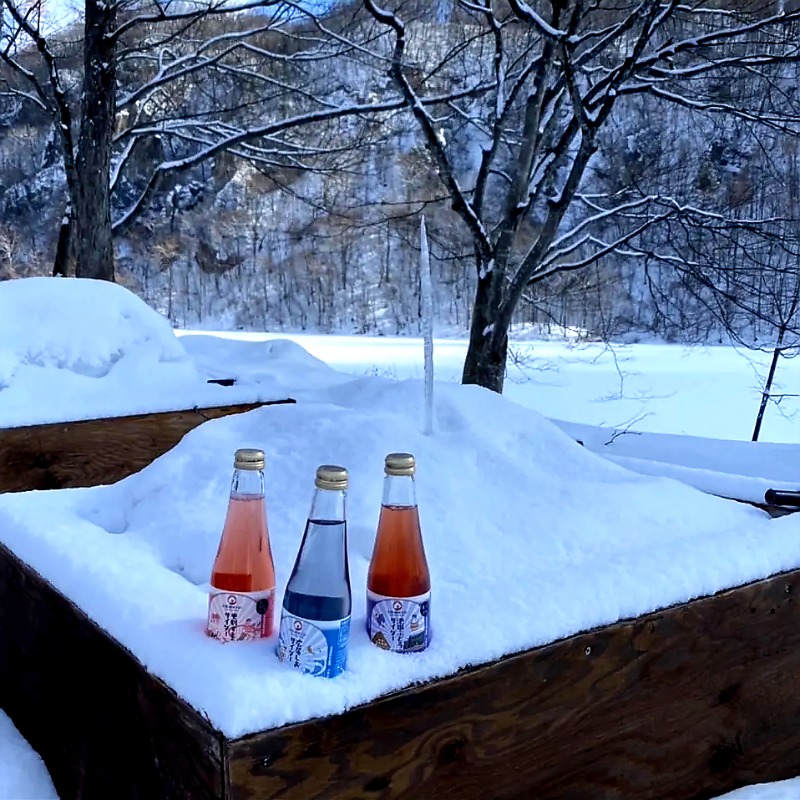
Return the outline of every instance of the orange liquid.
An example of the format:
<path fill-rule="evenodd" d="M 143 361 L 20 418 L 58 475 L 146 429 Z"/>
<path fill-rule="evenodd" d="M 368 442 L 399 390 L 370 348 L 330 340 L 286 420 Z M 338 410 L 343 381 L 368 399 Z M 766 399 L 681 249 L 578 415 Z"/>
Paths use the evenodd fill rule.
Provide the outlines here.
<path fill-rule="evenodd" d="M 218 551 L 212 570 L 211 583 L 214 588 L 236 592 L 252 592 L 273 590 L 275 586 L 275 570 L 269 542 L 263 495 L 232 495 L 229 505 Z"/>
<path fill-rule="evenodd" d="M 429 592 L 431 587 L 430 577 L 421 534 L 417 507 L 406 507 L 382 506 L 380 514 L 375 544 L 368 574 L 367 587 L 369 591 L 389 597 L 401 598 L 418 596 Z"/>

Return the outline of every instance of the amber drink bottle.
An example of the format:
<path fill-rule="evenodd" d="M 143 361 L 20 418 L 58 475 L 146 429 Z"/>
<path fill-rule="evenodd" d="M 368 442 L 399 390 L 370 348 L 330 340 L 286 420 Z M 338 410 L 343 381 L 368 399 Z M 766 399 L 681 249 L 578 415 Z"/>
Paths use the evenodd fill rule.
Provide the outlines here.
<path fill-rule="evenodd" d="M 416 468 L 414 456 L 407 453 L 391 453 L 385 457 L 385 474 L 381 509 L 367 583 L 367 629 L 370 640 L 378 647 L 400 653 L 418 652 L 427 648 L 431 640 L 430 602 L 431 594 L 431 580 L 421 533 L 414 478 Z"/>
<path fill-rule="evenodd" d="M 236 451 L 228 509 L 215 561 L 212 569 L 208 611 L 207 635 L 224 642 L 252 640 L 270 637 L 273 633 L 275 573 L 269 539 L 264 488 L 265 457 L 262 450 L 243 448 Z"/>

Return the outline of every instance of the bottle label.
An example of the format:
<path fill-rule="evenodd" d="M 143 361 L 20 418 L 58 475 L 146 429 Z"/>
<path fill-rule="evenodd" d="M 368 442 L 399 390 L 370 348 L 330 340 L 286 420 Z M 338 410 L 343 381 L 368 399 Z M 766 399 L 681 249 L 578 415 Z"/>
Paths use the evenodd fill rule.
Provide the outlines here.
<path fill-rule="evenodd" d="M 367 631 L 370 639 L 374 644 L 383 649 L 401 653 L 421 652 L 427 648 L 431 639 L 430 612 L 430 592 L 418 596 L 402 598 L 390 597 L 367 591 Z"/>
<path fill-rule="evenodd" d="M 213 586 L 209 595 L 207 635 L 223 642 L 256 640 L 270 637 L 273 632 L 273 601 L 274 589 L 260 592 L 234 592 L 217 590 Z"/>
<path fill-rule="evenodd" d="M 350 617 L 337 621 L 321 621 L 305 619 L 291 614 L 284 609 L 281 620 L 277 653 L 280 660 L 288 663 L 305 674 L 333 678 L 345 670 L 350 628 Z"/>

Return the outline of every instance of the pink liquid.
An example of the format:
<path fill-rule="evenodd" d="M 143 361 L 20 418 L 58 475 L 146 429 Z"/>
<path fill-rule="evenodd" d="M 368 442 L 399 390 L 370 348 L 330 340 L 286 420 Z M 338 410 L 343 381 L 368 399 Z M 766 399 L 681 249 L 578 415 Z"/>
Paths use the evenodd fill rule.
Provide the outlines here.
<path fill-rule="evenodd" d="M 211 584 L 215 589 L 236 592 L 249 592 L 272 591 L 275 587 L 275 574 L 267 527 L 264 498 L 260 495 L 242 495 L 232 494 L 216 558 L 212 569 Z M 274 602 L 270 600 L 268 616 L 264 626 L 265 635 L 272 635 L 274 624 Z"/>

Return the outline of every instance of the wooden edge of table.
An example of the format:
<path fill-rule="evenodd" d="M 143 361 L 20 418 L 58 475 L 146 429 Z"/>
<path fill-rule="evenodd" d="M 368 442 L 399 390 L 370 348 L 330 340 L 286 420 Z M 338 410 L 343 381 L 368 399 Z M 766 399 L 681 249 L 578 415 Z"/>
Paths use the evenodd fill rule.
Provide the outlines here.
<path fill-rule="evenodd" d="M 186 433 L 208 420 L 246 412 L 263 406 L 295 403 L 293 398 L 250 403 L 207 407 L 69 422 L 0 429 L 0 492 L 10 492 L 67 488 L 113 483 L 140 470 L 177 444 Z"/>
<path fill-rule="evenodd" d="M 174 798 L 217 800 L 224 795 L 224 739 L 206 720 L 160 680 L 149 673 L 133 655 L 99 627 L 85 613 L 4 546 L 0 544 L 0 707 L 9 715 L 21 733 L 44 760 L 61 800 L 120 800 Z"/>
<path fill-rule="evenodd" d="M 226 743 L 231 800 L 367 798 L 417 800 L 448 798 L 535 798 L 539 800 L 703 800 L 745 785 L 800 775 L 800 570 L 796 570 L 564 639 L 439 681 L 401 692 L 339 715 L 263 732 Z M 535 615 L 535 591 L 530 610 Z"/>

